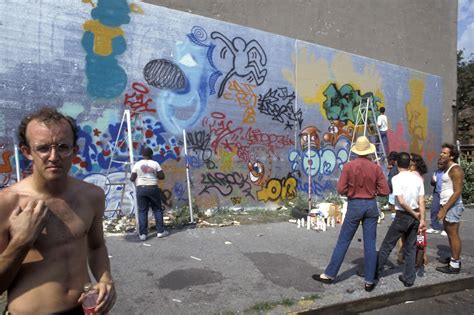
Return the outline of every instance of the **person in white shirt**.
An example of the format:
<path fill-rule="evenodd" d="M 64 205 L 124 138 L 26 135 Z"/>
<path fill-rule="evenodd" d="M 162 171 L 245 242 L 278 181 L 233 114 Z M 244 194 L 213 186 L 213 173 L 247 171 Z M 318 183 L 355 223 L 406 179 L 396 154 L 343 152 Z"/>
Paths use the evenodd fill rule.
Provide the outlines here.
<path fill-rule="evenodd" d="M 385 109 L 386 108 L 382 107 L 378 110 L 380 110 L 380 114 L 377 118 L 377 125 L 379 129 L 382 143 L 383 143 L 384 148 L 386 155 L 389 151 L 389 147 L 387 134 L 388 128 L 388 120 L 386 115 L 385 114 Z"/>
<path fill-rule="evenodd" d="M 378 258 L 378 275 L 380 276 L 383 270 L 388 257 L 399 239 L 403 236 L 405 237 L 404 252 L 405 259 L 404 263 L 403 274 L 399 276 L 399 280 L 407 287 L 411 287 L 414 283 L 416 278 L 416 270 L 415 266 L 416 256 L 416 241 L 418 232 L 426 229 L 425 216 L 424 185 L 420 176 L 409 170 L 410 164 L 410 155 L 405 152 L 400 152 L 397 161 L 399 174 L 392 178 L 393 193 L 397 202 L 395 203 L 396 215 L 384 239 L 379 251 Z"/>
<path fill-rule="evenodd" d="M 459 152 L 453 144 L 444 143 L 440 155 L 440 160 L 444 173 L 441 178 L 442 182 L 440 196 L 440 209 L 438 213 L 438 220 L 443 221 L 445 230 L 447 234 L 451 251 L 451 258 L 440 258 L 439 261 L 447 265 L 441 267 L 437 267 L 436 270 L 448 274 L 456 274 L 460 272 L 461 268 L 460 253 L 461 255 L 461 240 L 459 234 L 460 221 L 464 208 L 461 196 L 462 196 L 464 173 L 461 167 L 456 162 L 459 156 Z"/>
<path fill-rule="evenodd" d="M 163 209 L 161 199 L 162 194 L 160 189 L 158 186 L 158 180 L 164 180 L 165 176 L 160 164 L 152 159 L 153 155 L 153 150 L 147 147 L 145 147 L 142 152 L 143 159 L 134 164 L 130 179 L 132 182 L 136 182 L 136 189 L 139 219 L 139 236 L 140 240 L 144 241 L 147 239 L 148 231 L 148 213 L 149 207 L 151 207 L 156 221 L 157 237 L 161 238 L 166 236 L 170 233 L 164 229 L 163 218 Z"/>

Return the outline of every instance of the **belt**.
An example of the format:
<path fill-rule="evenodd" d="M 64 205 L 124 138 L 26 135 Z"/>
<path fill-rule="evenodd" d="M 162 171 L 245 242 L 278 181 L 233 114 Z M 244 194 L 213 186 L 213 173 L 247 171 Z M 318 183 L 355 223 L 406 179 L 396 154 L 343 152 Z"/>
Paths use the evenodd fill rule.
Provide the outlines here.
<path fill-rule="evenodd" d="M 404 210 L 396 210 L 396 213 L 399 213 L 403 215 L 407 215 L 411 216 L 412 215 L 408 212 Z M 417 209 L 413 209 L 414 212 L 418 213 L 419 211 L 418 207 Z"/>

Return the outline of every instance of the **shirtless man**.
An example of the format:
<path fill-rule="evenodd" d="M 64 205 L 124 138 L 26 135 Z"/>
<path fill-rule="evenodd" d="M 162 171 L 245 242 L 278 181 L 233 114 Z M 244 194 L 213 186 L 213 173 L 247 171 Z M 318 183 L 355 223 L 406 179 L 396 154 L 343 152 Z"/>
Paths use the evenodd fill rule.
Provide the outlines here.
<path fill-rule="evenodd" d="M 74 121 L 64 116 L 52 108 L 43 108 L 22 120 L 19 129 L 20 148 L 23 154 L 33 164 L 33 175 L 0 192 L 0 294 L 8 290 L 8 314 L 82 314 L 83 285 L 89 281 L 88 264 L 97 282 L 95 287 L 99 292 L 96 311 L 105 314 L 110 310 L 115 302 L 116 294 L 110 271 L 110 266 L 102 228 L 102 219 L 105 203 L 104 193 L 99 187 L 76 179 L 68 175 L 73 158 L 78 151 Z"/>

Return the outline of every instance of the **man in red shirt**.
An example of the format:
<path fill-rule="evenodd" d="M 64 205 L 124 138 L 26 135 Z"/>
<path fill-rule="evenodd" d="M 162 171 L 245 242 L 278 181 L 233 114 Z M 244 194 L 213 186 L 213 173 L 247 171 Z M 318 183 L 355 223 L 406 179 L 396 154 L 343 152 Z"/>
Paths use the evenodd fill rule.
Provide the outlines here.
<path fill-rule="evenodd" d="M 329 264 L 323 274 L 316 274 L 312 276 L 314 280 L 327 284 L 333 283 L 341 266 L 346 253 L 358 227 L 361 221 L 363 228 L 364 250 L 364 263 L 365 291 L 371 291 L 375 288 L 376 282 L 375 276 L 376 272 L 377 257 L 376 250 L 376 238 L 377 222 L 379 215 L 375 196 L 386 196 L 390 193 L 387 181 L 381 168 L 370 159 L 369 155 L 375 153 L 375 146 L 364 136 L 360 136 L 350 150 L 359 157 L 344 166 L 337 185 L 337 192 L 348 197 L 348 203 L 347 212 L 334 250 Z"/>

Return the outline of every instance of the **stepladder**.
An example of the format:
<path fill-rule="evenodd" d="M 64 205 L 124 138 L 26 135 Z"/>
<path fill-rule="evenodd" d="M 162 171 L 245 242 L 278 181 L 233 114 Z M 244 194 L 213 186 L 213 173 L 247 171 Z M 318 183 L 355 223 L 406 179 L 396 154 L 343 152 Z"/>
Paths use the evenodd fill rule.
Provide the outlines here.
<path fill-rule="evenodd" d="M 106 173 L 106 180 L 104 190 L 105 192 L 114 191 L 115 197 L 113 202 L 108 202 L 105 211 L 104 216 L 108 218 L 113 217 L 121 217 L 127 212 L 124 207 L 131 206 L 136 210 L 136 198 L 133 196 L 133 205 L 129 204 L 128 199 L 126 195 L 127 191 L 132 190 L 134 196 L 136 195 L 134 186 L 129 179 L 134 162 L 134 157 L 133 134 L 134 130 L 141 130 L 140 125 L 140 119 L 138 115 L 134 116 L 133 126 L 132 121 L 131 112 L 128 110 L 124 110 L 121 122 L 110 152 L 109 164 Z M 137 218 L 137 211 L 135 211 L 135 215 Z"/>
<path fill-rule="evenodd" d="M 382 168 L 386 173 L 387 167 L 387 156 L 383 142 L 381 132 L 377 124 L 377 111 L 374 106 L 372 98 L 368 96 L 368 98 L 360 100 L 356 116 L 351 143 L 351 148 L 359 136 L 366 136 L 372 144 L 374 144 L 376 149 L 374 155 L 374 159 Z M 353 159 L 355 156 L 351 153 L 349 156 L 349 160 Z"/>

